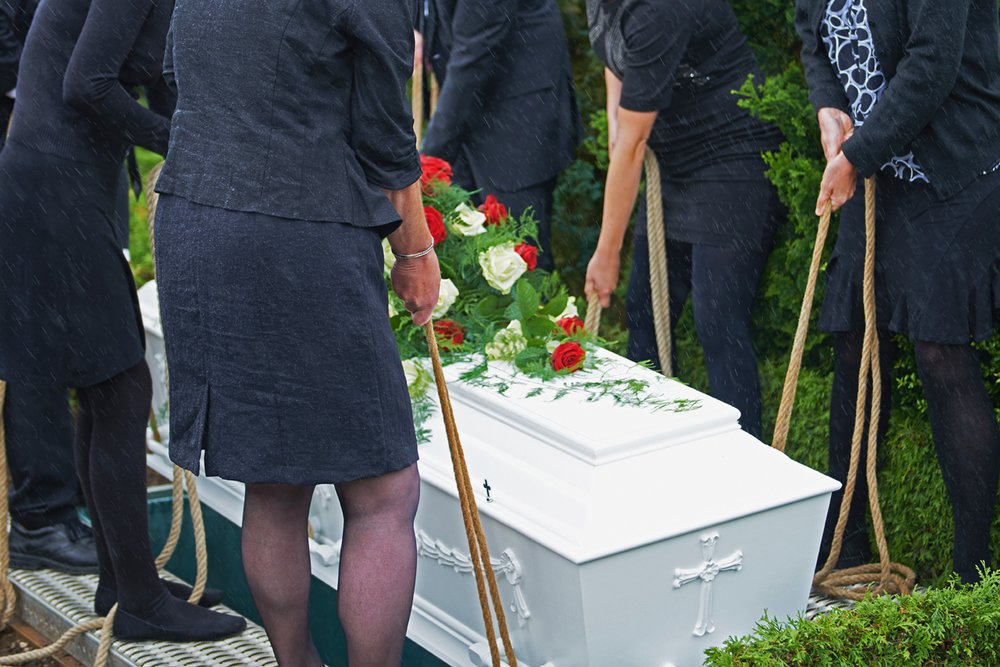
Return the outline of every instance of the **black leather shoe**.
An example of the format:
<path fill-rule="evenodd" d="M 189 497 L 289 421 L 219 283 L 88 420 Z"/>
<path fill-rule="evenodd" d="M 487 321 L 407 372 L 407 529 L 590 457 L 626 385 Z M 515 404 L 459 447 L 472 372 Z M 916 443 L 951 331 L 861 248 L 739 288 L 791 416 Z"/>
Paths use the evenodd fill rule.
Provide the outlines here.
<path fill-rule="evenodd" d="M 98 561 L 95 544 L 91 531 L 76 519 L 70 521 L 32 530 L 12 521 L 10 533 L 10 563 L 12 568 L 30 570 L 48 568 L 69 574 L 93 574 L 98 572 Z"/>

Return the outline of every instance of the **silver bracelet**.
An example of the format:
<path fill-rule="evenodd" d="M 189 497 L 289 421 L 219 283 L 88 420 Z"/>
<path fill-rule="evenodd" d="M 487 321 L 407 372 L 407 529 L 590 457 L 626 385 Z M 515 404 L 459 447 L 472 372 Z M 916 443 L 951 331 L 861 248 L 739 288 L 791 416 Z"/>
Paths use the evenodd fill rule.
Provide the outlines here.
<path fill-rule="evenodd" d="M 435 247 L 434 241 L 432 241 L 429 247 L 422 251 L 410 254 L 399 253 L 394 250 L 391 253 L 399 260 L 409 260 L 418 259 L 431 253 Z"/>

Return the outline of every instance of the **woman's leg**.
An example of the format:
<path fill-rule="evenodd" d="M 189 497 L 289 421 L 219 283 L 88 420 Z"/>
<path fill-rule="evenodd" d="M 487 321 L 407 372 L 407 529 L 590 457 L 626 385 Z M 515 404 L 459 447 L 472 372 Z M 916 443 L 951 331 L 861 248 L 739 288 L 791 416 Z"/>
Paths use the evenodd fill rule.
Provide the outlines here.
<path fill-rule="evenodd" d="M 1000 461 L 1000 434 L 992 403 L 983 381 L 978 354 L 970 345 L 949 345 L 915 342 L 915 354 L 918 371 L 923 384 L 933 436 L 946 487 L 952 505 L 955 531 L 953 561 L 954 569 L 965 582 L 979 581 L 977 566 L 992 564 L 989 546 L 990 529 L 994 516 Z"/>
<path fill-rule="evenodd" d="M 242 533 L 243 566 L 257 607 L 262 619 L 278 663 L 282 667 L 323 667 L 309 630 L 309 598 L 311 578 L 311 560 L 309 555 L 307 526 L 309 509 L 314 487 L 282 484 L 247 484 Z"/>
<path fill-rule="evenodd" d="M 417 556 L 413 524 L 419 497 L 418 469 L 414 466 L 382 476 L 338 485 L 337 490 L 344 513 L 344 534 L 340 565 L 339 613 L 347 638 L 350 667 L 389 667 L 400 663 L 413 597 Z"/>
<path fill-rule="evenodd" d="M 692 275 L 694 320 L 703 350 L 712 396 L 740 409 L 742 428 L 756 437 L 762 437 L 760 385 L 752 335 L 752 312 L 758 285 L 769 254 L 762 251 L 752 251 L 738 247 L 695 245 L 693 249 Z"/>
<path fill-rule="evenodd" d="M 834 334 L 834 372 L 830 408 L 829 435 L 829 475 L 843 484 L 847 481 L 856 412 L 858 379 L 864 334 L 862 330 Z M 870 562 L 872 557 L 867 521 L 868 495 L 865 471 L 868 434 L 867 405 L 866 417 L 856 486 L 850 508 L 838 567 L 850 567 Z M 891 371 L 896 355 L 896 347 L 890 335 L 880 331 L 880 364 L 883 391 L 879 424 L 879 444 L 883 443 L 891 412 Z M 843 496 L 843 489 L 832 495 L 819 557 L 819 565 L 823 566 L 829 554 Z"/>
<path fill-rule="evenodd" d="M 150 548 L 146 499 L 145 430 L 151 396 L 151 381 L 145 361 L 97 385 L 78 389 L 81 411 L 77 457 L 81 464 L 80 475 L 86 477 L 83 486 L 94 522 L 102 582 L 106 587 L 113 578 L 119 604 L 114 628 L 115 636 L 127 639 L 159 639 L 169 641 L 212 640 L 240 632 L 246 626 L 242 618 L 217 614 L 169 596 L 158 576 Z"/>

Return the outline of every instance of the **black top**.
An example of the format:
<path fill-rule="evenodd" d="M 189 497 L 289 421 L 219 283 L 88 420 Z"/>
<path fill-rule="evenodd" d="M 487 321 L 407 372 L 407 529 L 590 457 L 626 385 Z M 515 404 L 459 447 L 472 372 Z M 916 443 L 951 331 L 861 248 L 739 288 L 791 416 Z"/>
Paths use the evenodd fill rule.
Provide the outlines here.
<path fill-rule="evenodd" d="M 400 190 L 418 180 L 420 173 L 411 112 L 404 92 L 413 64 L 413 8 L 410 0 L 303 0 L 289 3 L 270 0 L 179 0 L 176 4 L 167 57 L 167 75 L 174 78 L 179 100 L 173 122 L 170 150 L 157 187 L 162 192 L 175 194 L 205 205 L 288 218 L 376 226 L 400 220 L 398 214 L 378 188 Z"/>
<path fill-rule="evenodd" d="M 756 156 L 762 151 L 775 148 L 781 141 L 780 133 L 772 126 L 759 122 L 737 106 L 737 100 L 731 91 L 740 86 L 752 72 L 762 79 L 753 54 L 739 28 L 735 14 L 725 0 L 588 0 L 591 42 L 598 57 L 622 82 L 621 108 L 639 112 L 659 111 L 649 143 L 670 173 L 687 172 L 705 165 L 736 158 Z"/>
<path fill-rule="evenodd" d="M 38 4 L 37 0 L 0 0 L 0 97 L 15 88 L 19 60 L 31 21 Z M 6 128 L 0 128 L 1 136 Z"/>
<path fill-rule="evenodd" d="M 515 191 L 548 181 L 572 162 L 581 131 L 564 28 L 556 0 L 421 0 L 426 53 L 442 87 L 438 104 L 424 140 L 423 152 L 454 162 L 463 157 L 472 171 L 476 183 L 491 183 L 502 190 Z"/>
<path fill-rule="evenodd" d="M 843 145 L 845 155 L 863 176 L 872 176 L 893 156 L 913 152 L 939 196 L 951 196 L 995 164 L 1000 148 L 1000 28 L 996 0 L 882 0 L 868 4 L 868 17 L 876 54 L 888 83 L 879 100 L 865 121 Z M 802 59 L 810 89 L 810 98 L 816 108 L 833 107 L 851 113 L 847 98 L 819 32 L 829 0 L 797 0 L 796 25 L 803 42 Z"/>
<path fill-rule="evenodd" d="M 29 33 L 22 58 L 14 117 L 9 139 L 31 149 L 78 161 L 101 164 L 122 162 L 132 143 L 162 154 L 166 151 L 169 133 L 169 119 L 140 105 L 131 88 L 156 83 L 162 76 L 162 56 L 172 5 L 171 0 L 59 0 L 41 3 Z"/>

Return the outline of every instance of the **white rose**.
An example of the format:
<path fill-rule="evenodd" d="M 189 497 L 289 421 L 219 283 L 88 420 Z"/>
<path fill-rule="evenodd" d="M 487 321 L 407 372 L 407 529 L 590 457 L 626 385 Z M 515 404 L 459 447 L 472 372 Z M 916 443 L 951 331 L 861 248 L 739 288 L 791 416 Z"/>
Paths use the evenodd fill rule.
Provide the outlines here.
<path fill-rule="evenodd" d="M 386 275 L 390 274 L 396 260 L 395 256 L 387 239 L 383 239 L 382 243 L 384 258 L 384 271 Z"/>
<path fill-rule="evenodd" d="M 388 315 L 390 319 L 399 314 L 395 307 L 391 298 L 389 299 L 388 306 Z"/>
<path fill-rule="evenodd" d="M 480 211 L 473 208 L 466 203 L 462 203 L 456 207 L 455 211 L 458 215 L 459 220 L 452 225 L 453 229 L 461 235 L 469 237 L 478 235 L 486 232 L 485 221 L 486 223 L 486 215 Z"/>
<path fill-rule="evenodd" d="M 522 325 L 518 319 L 510 322 L 508 326 L 495 334 L 493 341 L 485 346 L 486 357 L 490 360 L 512 360 L 527 347 L 527 341 L 523 335 Z"/>
<path fill-rule="evenodd" d="M 408 390 L 411 398 L 417 398 L 423 396 L 429 387 L 431 382 L 431 377 L 429 373 L 422 363 L 416 359 L 409 359 L 402 361 L 402 365 L 407 384 Z"/>
<path fill-rule="evenodd" d="M 562 313 L 552 320 L 555 321 L 570 317 L 579 317 L 579 313 L 576 304 L 576 296 L 570 296 L 566 306 Z"/>
<path fill-rule="evenodd" d="M 438 319 L 443 318 L 459 296 L 459 291 L 451 279 L 442 279 L 440 284 L 439 299 L 433 311 L 433 318 Z"/>
<path fill-rule="evenodd" d="M 479 263 L 482 269 L 483 275 L 488 284 L 504 294 L 508 294 L 517 280 L 526 272 L 528 267 L 526 262 L 514 249 L 514 242 L 494 246 L 488 250 L 479 254 Z"/>

